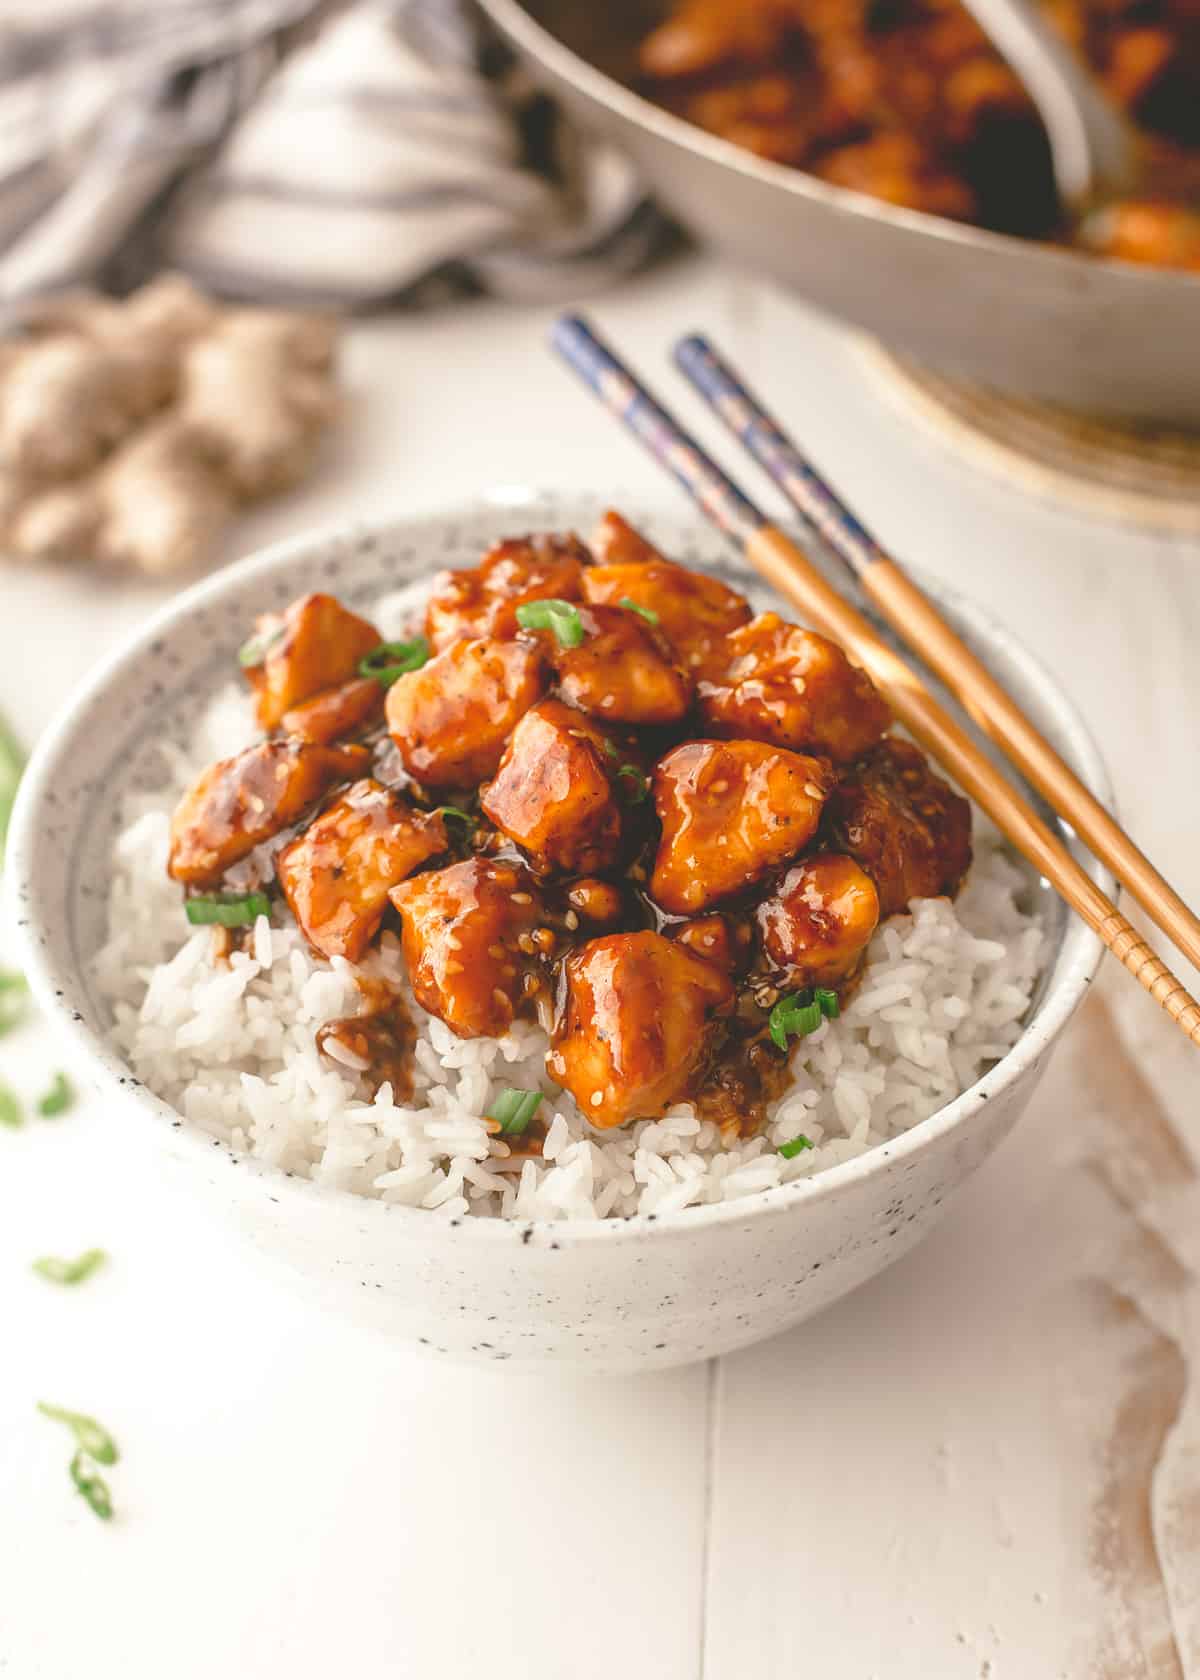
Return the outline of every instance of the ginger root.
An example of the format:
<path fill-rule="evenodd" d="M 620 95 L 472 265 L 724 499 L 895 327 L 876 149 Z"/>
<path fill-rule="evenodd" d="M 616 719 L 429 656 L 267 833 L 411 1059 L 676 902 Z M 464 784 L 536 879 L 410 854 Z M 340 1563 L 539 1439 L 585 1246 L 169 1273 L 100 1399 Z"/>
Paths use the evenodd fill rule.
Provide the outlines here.
<path fill-rule="evenodd" d="M 212 551 L 240 503 L 279 493 L 300 481 L 311 468 L 323 433 L 336 414 L 335 327 L 323 318 L 266 310 L 222 309 L 179 277 L 166 276 L 121 303 L 81 292 L 46 301 L 21 338 L 0 344 L 0 546 L 24 557 L 64 560 L 87 556 L 104 564 L 155 573 L 194 568 Z"/>

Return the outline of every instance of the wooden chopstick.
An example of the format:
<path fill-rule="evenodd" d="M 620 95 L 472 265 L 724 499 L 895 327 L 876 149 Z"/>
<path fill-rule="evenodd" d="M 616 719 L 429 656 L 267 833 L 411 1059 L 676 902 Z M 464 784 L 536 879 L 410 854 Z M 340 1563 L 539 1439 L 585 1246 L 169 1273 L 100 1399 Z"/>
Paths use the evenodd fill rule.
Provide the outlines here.
<path fill-rule="evenodd" d="M 944 681 L 979 727 L 1009 758 L 1096 856 L 1106 863 L 1154 923 L 1200 969 L 1200 920 L 944 619 L 921 589 L 876 542 L 777 422 L 702 336 L 692 335 L 676 344 L 674 355 L 680 369 L 757 462 L 770 474 L 809 530 L 844 563 L 887 620 L 920 659 Z"/>
<path fill-rule="evenodd" d="M 899 718 L 931 756 L 974 798 L 1011 842 L 1053 886 L 1193 1043 L 1200 1044 L 1200 1007 L 1139 934 L 1020 795 L 930 693 L 918 675 L 877 634 L 862 615 L 833 589 L 784 532 L 771 525 L 755 505 L 660 405 L 580 317 L 567 315 L 556 322 L 551 343 L 600 398 L 678 481 L 712 521 L 816 627 L 842 643 L 871 676 Z"/>

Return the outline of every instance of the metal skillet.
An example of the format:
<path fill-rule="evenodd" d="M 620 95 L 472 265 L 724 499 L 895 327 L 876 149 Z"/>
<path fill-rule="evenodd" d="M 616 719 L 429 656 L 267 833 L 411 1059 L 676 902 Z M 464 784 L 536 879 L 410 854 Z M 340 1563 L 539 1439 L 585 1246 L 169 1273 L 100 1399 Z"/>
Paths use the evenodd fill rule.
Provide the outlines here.
<path fill-rule="evenodd" d="M 1086 413 L 1200 427 L 1200 276 L 1106 261 L 895 207 L 758 158 L 662 110 L 622 84 L 632 73 L 634 44 L 664 10 L 652 0 L 481 0 L 482 6 L 540 84 L 549 88 L 593 130 L 604 134 L 633 156 L 657 197 L 696 234 L 740 265 L 778 281 L 821 309 L 944 372 L 1023 397 L 1035 397 Z"/>

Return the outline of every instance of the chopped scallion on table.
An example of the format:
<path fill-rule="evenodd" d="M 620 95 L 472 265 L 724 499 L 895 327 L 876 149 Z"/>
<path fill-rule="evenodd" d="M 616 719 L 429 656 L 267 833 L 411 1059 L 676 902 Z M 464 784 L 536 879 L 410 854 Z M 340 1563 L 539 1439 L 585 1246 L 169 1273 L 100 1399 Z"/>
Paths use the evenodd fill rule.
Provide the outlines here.
<path fill-rule="evenodd" d="M 25 764 L 25 755 L 16 738 L 6 724 L 0 718 L 0 867 L 2 867 L 4 851 L 9 823 L 15 801 L 17 789 Z"/>
<path fill-rule="evenodd" d="M 547 598 L 521 604 L 516 609 L 517 622 L 525 629 L 552 631 L 560 645 L 565 648 L 578 647 L 584 639 L 584 627 L 578 610 L 573 604 L 558 598 Z"/>
<path fill-rule="evenodd" d="M 73 1434 L 79 1448 L 91 1458 L 102 1464 L 111 1465 L 117 1462 L 119 1453 L 113 1437 L 93 1417 L 41 1402 L 37 1402 L 37 1408 L 44 1416 L 64 1424 Z"/>
<path fill-rule="evenodd" d="M 778 1154 L 787 1159 L 792 1159 L 803 1151 L 813 1149 L 814 1145 L 810 1139 L 803 1134 L 798 1134 L 796 1137 L 779 1146 Z"/>
<path fill-rule="evenodd" d="M 617 605 L 636 613 L 653 626 L 657 626 L 660 621 L 659 614 L 654 610 L 639 604 L 628 596 L 620 597 Z"/>
<path fill-rule="evenodd" d="M 50 1256 L 41 1257 L 32 1263 L 32 1268 L 35 1273 L 48 1281 L 65 1286 L 71 1286 L 81 1283 L 91 1276 L 107 1259 L 106 1251 L 94 1247 L 72 1259 Z"/>
<path fill-rule="evenodd" d="M 8 1085 L 0 1083 L 0 1125 L 13 1130 L 23 1125 L 24 1117 L 22 1106 L 16 1094 Z"/>
<path fill-rule="evenodd" d="M 407 641 L 381 643 L 358 662 L 357 671 L 362 678 L 375 678 L 385 690 L 401 676 L 425 666 L 430 657 L 430 644 L 423 635 Z"/>
<path fill-rule="evenodd" d="M 50 1088 L 39 1100 L 37 1104 L 38 1113 L 43 1117 L 50 1118 L 56 1117 L 66 1112 L 74 1102 L 75 1094 L 73 1087 L 65 1074 L 59 1071 L 55 1075 Z"/>
<path fill-rule="evenodd" d="M 268 897 L 260 891 L 243 895 L 223 894 L 190 897 L 185 902 L 185 913 L 190 924 L 197 925 L 217 925 L 225 927 L 247 926 L 253 923 L 259 915 L 270 916 L 270 903 Z"/>
<path fill-rule="evenodd" d="M 106 1481 L 99 1473 L 90 1457 L 81 1449 L 75 1453 L 70 1462 L 69 1471 L 73 1484 L 95 1514 L 104 1521 L 110 1520 L 113 1514 L 111 1495 Z"/>
<path fill-rule="evenodd" d="M 492 1107 L 489 1117 L 499 1123 L 501 1136 L 518 1136 L 524 1133 L 537 1111 L 543 1099 L 541 1092 L 508 1089 L 501 1092 Z"/>
<path fill-rule="evenodd" d="M 15 1027 L 24 1019 L 28 1009 L 28 986 L 24 976 L 16 970 L 0 969 L 0 1037 Z"/>

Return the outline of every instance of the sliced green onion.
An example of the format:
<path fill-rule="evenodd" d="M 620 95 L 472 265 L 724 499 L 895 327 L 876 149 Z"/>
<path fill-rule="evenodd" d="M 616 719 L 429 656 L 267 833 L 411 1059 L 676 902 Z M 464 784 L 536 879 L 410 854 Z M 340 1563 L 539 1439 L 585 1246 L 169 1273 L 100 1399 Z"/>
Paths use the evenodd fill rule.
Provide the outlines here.
<path fill-rule="evenodd" d="M 32 1270 L 45 1280 L 64 1286 L 72 1286 L 83 1282 L 95 1272 L 107 1259 L 106 1251 L 94 1247 L 72 1259 L 50 1256 L 41 1257 L 32 1263 Z"/>
<path fill-rule="evenodd" d="M 261 915 L 270 916 L 270 903 L 268 897 L 259 891 L 243 895 L 224 894 L 192 897 L 185 900 L 185 913 L 190 924 L 197 925 L 216 925 L 231 927 L 250 925 Z"/>
<path fill-rule="evenodd" d="M 110 1465 L 117 1462 L 119 1455 L 117 1447 L 111 1435 L 94 1419 L 86 1415 L 50 1405 L 44 1402 L 37 1402 L 37 1409 L 48 1418 L 62 1423 L 71 1430 L 81 1451 L 99 1463 Z"/>
<path fill-rule="evenodd" d="M 429 660 L 431 651 L 429 642 L 423 635 L 407 641 L 381 643 L 358 662 L 357 673 L 364 678 L 375 678 L 385 690 L 402 675 L 420 669 Z"/>
<path fill-rule="evenodd" d="M 657 626 L 661 620 L 659 614 L 655 611 L 638 603 L 628 596 L 619 598 L 618 605 L 638 614 L 653 626 Z"/>
<path fill-rule="evenodd" d="M 0 868 L 2 868 L 8 829 L 19 783 L 25 764 L 25 755 L 18 741 L 5 723 L 0 718 Z"/>
<path fill-rule="evenodd" d="M 15 1092 L 6 1084 L 0 1082 L 0 1125 L 9 1129 L 16 1129 L 22 1126 L 24 1119 L 21 1103 Z"/>
<path fill-rule="evenodd" d="M 524 1133 L 537 1111 L 543 1099 L 542 1092 L 507 1089 L 502 1091 L 490 1111 L 490 1118 L 498 1122 L 501 1136 L 518 1136 Z"/>
<path fill-rule="evenodd" d="M 65 1113 L 72 1105 L 75 1099 L 75 1092 L 65 1073 L 57 1072 L 54 1077 L 51 1087 L 39 1100 L 37 1104 L 38 1113 L 44 1118 L 53 1118 Z"/>
<path fill-rule="evenodd" d="M 548 598 L 520 604 L 516 610 L 517 622 L 524 628 L 532 630 L 551 630 L 562 648 L 578 647 L 584 639 L 584 628 L 578 609 L 571 603 L 558 598 Z"/>
<path fill-rule="evenodd" d="M 815 1031 L 825 1018 L 821 1006 L 807 990 L 781 999 L 771 1011 L 768 1022 L 770 1036 L 780 1050 L 786 1052 L 789 1037 L 803 1037 Z"/>
<path fill-rule="evenodd" d="M 256 633 L 243 643 L 238 652 L 239 665 L 243 668 L 256 668 L 263 665 L 269 653 L 286 633 L 287 625 L 283 621 Z"/>
<path fill-rule="evenodd" d="M 836 1019 L 840 1013 L 840 1003 L 837 992 L 829 988 L 816 987 L 813 994 L 814 1000 L 819 1007 L 824 1018 L 829 1019 Z"/>
<path fill-rule="evenodd" d="M 620 756 L 614 744 L 606 737 L 600 736 L 599 741 L 600 745 L 607 758 L 612 761 L 618 761 Z"/>
<path fill-rule="evenodd" d="M 472 830 L 478 826 L 478 819 L 466 810 L 450 805 L 437 807 L 433 815 L 439 815 L 445 820 L 459 821 Z"/>
<path fill-rule="evenodd" d="M 96 1469 L 92 1460 L 81 1448 L 74 1455 L 70 1463 L 69 1471 L 73 1484 L 95 1514 L 104 1521 L 111 1520 L 113 1509 L 110 1491 L 106 1482 Z"/>
<path fill-rule="evenodd" d="M 796 1137 L 779 1146 L 777 1153 L 787 1159 L 792 1159 L 803 1151 L 812 1149 L 815 1147 L 811 1140 L 804 1134 L 798 1134 Z"/>
<path fill-rule="evenodd" d="M 19 971 L 0 969 L 0 1037 L 12 1030 L 23 1020 L 28 1010 L 28 986 L 24 976 Z"/>
<path fill-rule="evenodd" d="M 643 802 L 649 797 L 649 785 L 645 776 L 639 768 L 631 764 L 622 764 L 617 773 L 618 779 L 627 777 L 631 786 L 625 790 L 629 803 L 638 804 Z"/>

